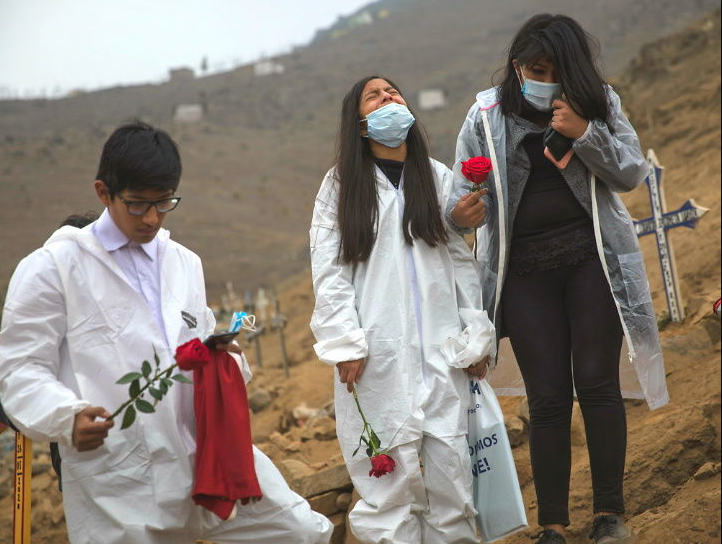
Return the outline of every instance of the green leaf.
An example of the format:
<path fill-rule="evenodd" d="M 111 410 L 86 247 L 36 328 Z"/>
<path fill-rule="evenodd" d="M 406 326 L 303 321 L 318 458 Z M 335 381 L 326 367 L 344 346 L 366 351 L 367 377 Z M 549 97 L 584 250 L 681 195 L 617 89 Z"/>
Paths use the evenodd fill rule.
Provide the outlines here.
<path fill-rule="evenodd" d="M 147 379 L 150 375 L 152 371 L 152 367 L 148 361 L 143 361 L 142 366 L 142 372 L 143 376 Z"/>
<path fill-rule="evenodd" d="M 172 379 L 178 382 L 182 383 L 193 384 L 193 381 L 181 374 L 177 374 L 172 376 Z"/>
<path fill-rule="evenodd" d="M 131 384 L 129 388 L 129 394 L 130 398 L 134 398 L 139 395 L 141 388 L 139 379 L 135 379 Z"/>
<path fill-rule="evenodd" d="M 376 434 L 372 429 L 369 429 L 370 433 L 370 442 L 372 446 L 376 449 L 380 449 L 380 440 Z"/>
<path fill-rule="evenodd" d="M 358 452 L 361 446 L 359 445 L 354 451 L 352 455 L 353 458 Z"/>
<path fill-rule="evenodd" d="M 156 389 L 150 386 L 149 391 L 152 397 L 159 401 L 162 400 L 163 394 L 159 389 Z"/>
<path fill-rule="evenodd" d="M 136 416 L 136 411 L 133 405 L 129 405 L 124 414 L 121 429 L 125 429 L 131 426 L 135 420 Z"/>
<path fill-rule="evenodd" d="M 157 353 L 154 349 L 154 359 L 156 367 L 157 368 L 161 367 L 160 366 L 160 359 Z"/>
<path fill-rule="evenodd" d="M 166 378 L 170 378 L 173 368 L 171 365 L 164 373 L 164 374 Z"/>
<path fill-rule="evenodd" d="M 130 383 L 135 380 L 140 378 L 143 376 L 139 373 L 137 372 L 130 372 L 119 379 L 116 383 L 119 384 L 125 384 Z"/>
<path fill-rule="evenodd" d="M 372 458 L 373 456 L 373 450 L 370 446 L 366 449 L 366 453 L 369 458 Z"/>
<path fill-rule="evenodd" d="M 165 395 L 167 392 L 169 387 L 168 386 L 163 379 L 159 381 L 159 389 L 161 393 L 161 395 Z"/>
<path fill-rule="evenodd" d="M 141 412 L 146 413 L 151 413 L 155 412 L 155 409 L 151 403 L 145 400 L 141 399 L 137 399 L 135 403 L 136 408 Z"/>
<path fill-rule="evenodd" d="M 161 381 L 162 383 L 166 385 L 167 388 L 169 388 L 174 384 L 173 380 L 172 380 L 168 378 L 163 378 Z"/>

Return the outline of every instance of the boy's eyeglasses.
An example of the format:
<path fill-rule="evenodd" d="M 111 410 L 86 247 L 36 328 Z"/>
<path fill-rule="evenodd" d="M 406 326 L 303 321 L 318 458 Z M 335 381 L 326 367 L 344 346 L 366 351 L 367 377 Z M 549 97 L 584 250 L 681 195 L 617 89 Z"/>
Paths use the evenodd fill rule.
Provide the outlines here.
<path fill-rule="evenodd" d="M 166 213 L 175 209 L 181 200 L 181 197 L 173 197 L 155 201 L 130 201 L 118 195 L 118 197 L 127 207 L 129 214 L 135 216 L 143 216 L 148 213 L 148 212 L 153 205 L 159 213 Z"/>

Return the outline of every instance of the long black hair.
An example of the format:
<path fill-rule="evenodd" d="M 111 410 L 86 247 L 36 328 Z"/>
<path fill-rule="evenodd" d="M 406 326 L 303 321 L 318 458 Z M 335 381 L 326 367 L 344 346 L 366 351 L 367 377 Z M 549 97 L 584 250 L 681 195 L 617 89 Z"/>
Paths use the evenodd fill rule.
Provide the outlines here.
<path fill-rule="evenodd" d="M 337 143 L 337 156 L 336 177 L 339 183 L 338 219 L 341 235 L 340 258 L 347 263 L 357 264 L 368 259 L 374 245 L 378 220 L 378 197 L 374 169 L 374 158 L 367 138 L 362 137 L 359 108 L 362 92 L 367 83 L 374 79 L 383 79 L 401 93 L 398 87 L 388 78 L 372 75 L 359 80 L 346 95 L 343 100 Z M 403 173 L 404 181 L 403 187 L 405 204 L 402 223 L 404 237 L 407 244 L 412 245 L 414 239 L 421 239 L 432 247 L 449 240 L 441 215 L 426 141 L 418 120 L 410 129 L 406 138 L 407 155 Z"/>
<path fill-rule="evenodd" d="M 599 43 L 590 35 L 573 19 L 564 15 L 537 14 L 524 23 L 509 47 L 506 65 L 503 71 L 503 80 L 499 86 L 499 98 L 504 115 L 519 114 L 526 109 L 525 102 L 520 90 L 519 80 L 513 62 L 517 61 L 519 67 L 533 65 L 541 56 L 546 56 L 557 70 L 562 90 L 571 106 L 582 116 L 588 120 L 599 119 L 609 123 L 609 107 L 605 87 L 605 82 L 598 67 L 599 55 Z"/>

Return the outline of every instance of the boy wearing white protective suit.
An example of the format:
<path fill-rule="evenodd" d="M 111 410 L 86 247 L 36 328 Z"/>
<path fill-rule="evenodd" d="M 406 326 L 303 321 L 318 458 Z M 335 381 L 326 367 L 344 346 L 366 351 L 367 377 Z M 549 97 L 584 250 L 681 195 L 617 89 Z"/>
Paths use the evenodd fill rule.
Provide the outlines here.
<path fill-rule="evenodd" d="M 191 501 L 196 443 L 192 386 L 180 385 L 171 388 L 154 414 L 140 418 L 128 430 L 113 430 L 109 412 L 127 400 L 125 388 L 115 382 L 157 352 L 163 369 L 172 364 L 176 346 L 194 338 L 204 338 L 214 331 L 214 318 L 206 303 L 202 266 L 198 256 L 169 238 L 169 232 L 161 228 L 165 216 L 181 202 L 176 193 L 182 169 L 176 145 L 165 132 L 135 121 L 116 130 L 104 146 L 94 190 L 106 208 L 100 218 L 83 229 L 64 227 L 18 265 L 8 289 L 0 334 L 0 397 L 10 418 L 21 431 L 34 440 L 60 442 L 64 508 L 71 543 L 177 544 L 202 538 L 217 542 L 280 543 L 327 543 L 333 528 L 327 519 L 311 511 L 307 502 L 291 491 L 270 460 L 254 447 L 255 469 L 264 498 L 254 504 L 237 505 L 237 516 L 225 521 Z M 226 344 L 241 368 L 245 380 L 250 379 L 250 368 L 236 345 Z"/>
<path fill-rule="evenodd" d="M 452 174 L 444 165 L 430 158 L 422 134 L 397 87 L 387 79 L 373 76 L 358 81 L 343 101 L 337 165 L 328 172 L 317 195 L 310 234 L 313 279 L 316 302 L 311 326 L 317 340 L 315 350 L 321 360 L 338 368 L 335 386 L 337 433 L 353 483 L 361 497 L 349 515 L 351 531 L 364 543 L 442 544 L 479 542 L 475 527 L 468 442 L 469 375 L 484 377 L 489 356 L 495 355 L 495 330 L 481 307 L 480 285 L 471 252 L 461 236 L 447 230 L 440 210 L 450 195 Z M 374 428 L 382 447 L 395 462 L 393 470 L 378 478 L 371 477 L 369 458 L 354 454 L 365 427 L 351 393 L 354 387 L 368 423 Z M 442 347 L 450 339 L 465 344 L 466 357 L 448 357 Z"/>

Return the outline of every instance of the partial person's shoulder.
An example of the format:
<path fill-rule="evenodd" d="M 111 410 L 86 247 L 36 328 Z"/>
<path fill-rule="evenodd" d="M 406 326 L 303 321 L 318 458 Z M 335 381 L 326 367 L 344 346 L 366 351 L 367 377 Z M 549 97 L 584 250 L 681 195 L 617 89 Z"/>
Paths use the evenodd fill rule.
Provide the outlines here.
<path fill-rule="evenodd" d="M 333 165 L 327 172 L 324 176 L 321 185 L 322 187 L 327 186 L 337 186 L 339 182 L 338 175 L 338 165 Z"/>
<path fill-rule="evenodd" d="M 82 229 L 67 225 L 55 230 L 48 239 L 44 243 L 42 249 L 55 256 L 61 259 L 77 253 L 82 250 L 83 245 L 91 245 L 95 240 L 91 230 L 86 228 Z"/>
<path fill-rule="evenodd" d="M 59 261 L 56 255 L 46 247 L 40 247 L 22 259 L 15 268 L 10 281 L 5 301 L 6 307 L 11 306 L 18 295 L 30 295 L 36 300 L 40 293 L 48 290 L 58 292 L 62 290 L 62 283 L 58 263 L 67 261 Z M 73 249 L 69 244 L 68 248 Z"/>
<path fill-rule="evenodd" d="M 337 171 L 337 165 L 333 165 L 325 175 L 319 188 L 316 198 L 317 201 L 321 201 L 327 203 L 339 194 L 339 181 Z"/>
<path fill-rule="evenodd" d="M 491 110 L 500 106 L 499 91 L 498 87 L 493 87 L 477 93 L 475 102 L 471 109 L 476 111 Z"/>

